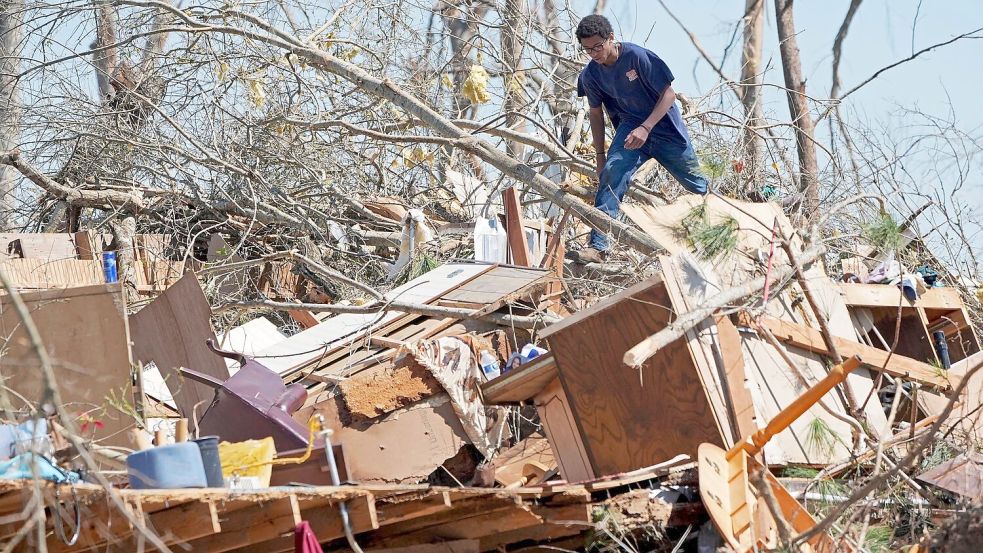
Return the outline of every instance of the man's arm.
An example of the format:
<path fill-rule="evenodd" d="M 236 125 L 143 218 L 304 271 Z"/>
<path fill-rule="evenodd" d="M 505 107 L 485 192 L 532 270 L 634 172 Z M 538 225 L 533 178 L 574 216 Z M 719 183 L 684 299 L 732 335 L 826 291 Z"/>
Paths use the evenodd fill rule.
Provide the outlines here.
<path fill-rule="evenodd" d="M 653 127 L 666 115 L 676 99 L 676 95 L 671 85 L 662 92 L 659 100 L 650 115 L 643 121 L 641 125 L 632 131 L 626 138 L 625 143 L 625 147 L 629 149 L 636 149 L 642 146 L 646 141 Z"/>
<path fill-rule="evenodd" d="M 603 107 L 591 107 L 589 113 L 589 120 L 591 128 L 592 140 L 594 148 L 596 152 L 596 171 L 599 176 L 606 162 L 605 139 L 605 125 Z"/>

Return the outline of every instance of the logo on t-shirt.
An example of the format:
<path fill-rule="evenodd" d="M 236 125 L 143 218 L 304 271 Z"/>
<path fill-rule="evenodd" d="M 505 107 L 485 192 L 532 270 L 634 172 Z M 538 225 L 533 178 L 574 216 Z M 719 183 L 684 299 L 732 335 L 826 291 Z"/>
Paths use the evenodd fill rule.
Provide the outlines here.
<path fill-rule="evenodd" d="M 636 70 L 632 69 L 627 72 L 626 71 L 626 76 L 630 82 L 632 82 L 638 78 L 638 74 Z"/>

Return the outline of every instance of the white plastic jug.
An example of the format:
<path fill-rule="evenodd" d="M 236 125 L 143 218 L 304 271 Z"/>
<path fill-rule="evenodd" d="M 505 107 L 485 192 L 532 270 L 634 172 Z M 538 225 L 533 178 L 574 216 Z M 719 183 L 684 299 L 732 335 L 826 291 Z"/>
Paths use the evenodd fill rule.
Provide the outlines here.
<path fill-rule="evenodd" d="M 504 229 L 497 219 L 488 219 L 479 216 L 475 221 L 474 238 L 475 260 L 496 263 L 505 263 L 507 252 L 507 236 Z"/>

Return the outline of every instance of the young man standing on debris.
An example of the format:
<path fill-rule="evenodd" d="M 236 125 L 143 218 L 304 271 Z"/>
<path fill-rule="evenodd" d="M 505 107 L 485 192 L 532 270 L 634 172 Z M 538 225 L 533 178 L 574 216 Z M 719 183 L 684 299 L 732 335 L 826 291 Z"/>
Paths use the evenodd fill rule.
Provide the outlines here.
<path fill-rule="evenodd" d="M 707 180 L 702 174 L 679 109 L 675 104 L 675 93 L 671 85 L 674 78 L 666 64 L 654 53 L 635 44 L 615 41 L 613 29 L 609 21 L 601 15 L 590 15 L 581 20 L 575 32 L 581 47 L 591 60 L 581 73 L 578 82 L 578 96 L 587 96 L 590 109 L 590 122 L 599 180 L 595 206 L 613 218 L 619 217 L 621 201 L 628 189 L 632 175 L 648 159 L 654 158 L 691 193 L 707 194 Z M 598 262 L 603 260 L 610 245 L 609 238 L 593 229 L 588 248 L 574 253 L 573 257 L 580 263 Z M 610 146 L 605 153 L 604 109 L 616 130 Z"/>

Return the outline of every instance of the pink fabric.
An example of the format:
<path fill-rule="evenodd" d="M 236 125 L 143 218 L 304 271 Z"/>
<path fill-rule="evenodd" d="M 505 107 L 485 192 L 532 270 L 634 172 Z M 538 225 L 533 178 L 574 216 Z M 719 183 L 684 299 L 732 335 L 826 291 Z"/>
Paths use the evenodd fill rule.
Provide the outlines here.
<path fill-rule="evenodd" d="M 324 553 L 317 538 L 311 529 L 309 522 L 303 520 L 295 529 L 295 553 Z"/>

